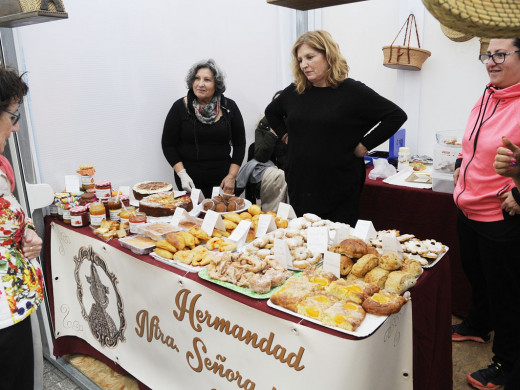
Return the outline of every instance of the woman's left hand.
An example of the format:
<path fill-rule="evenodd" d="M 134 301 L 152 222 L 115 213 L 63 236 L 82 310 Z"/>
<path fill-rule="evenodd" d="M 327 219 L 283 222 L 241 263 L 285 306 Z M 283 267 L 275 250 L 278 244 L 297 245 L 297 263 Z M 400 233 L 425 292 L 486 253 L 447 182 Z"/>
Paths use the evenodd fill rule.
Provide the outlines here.
<path fill-rule="evenodd" d="M 520 205 L 517 204 L 511 192 L 508 192 L 501 195 L 500 194 L 500 199 L 502 199 L 503 200 L 501 208 L 512 216 L 516 214 L 520 214 Z"/>
<path fill-rule="evenodd" d="M 225 194 L 234 194 L 235 184 L 235 176 L 231 175 L 228 174 L 222 181 L 220 186 Z"/>
<path fill-rule="evenodd" d="M 34 230 L 30 229 L 26 229 L 24 238 L 22 244 L 22 248 L 24 255 L 27 259 L 32 259 L 36 258 L 40 254 L 42 247 L 42 240 Z"/>

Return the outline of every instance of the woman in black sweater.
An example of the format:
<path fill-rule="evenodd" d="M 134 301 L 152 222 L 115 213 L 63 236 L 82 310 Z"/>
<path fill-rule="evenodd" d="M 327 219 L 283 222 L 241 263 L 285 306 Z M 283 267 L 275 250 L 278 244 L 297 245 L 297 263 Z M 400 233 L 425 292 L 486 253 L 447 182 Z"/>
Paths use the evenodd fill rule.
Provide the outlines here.
<path fill-rule="evenodd" d="M 408 118 L 403 110 L 362 83 L 347 77 L 348 67 L 340 52 L 338 45 L 326 31 L 311 31 L 299 37 L 292 49 L 294 83 L 285 88 L 278 98 L 271 102 L 265 111 L 267 120 L 280 138 L 288 134 L 288 155 L 286 173 L 290 202 L 297 214 L 314 213 L 323 218 L 355 225 L 358 219 L 360 194 L 365 178 L 364 156 L 368 151 L 390 138 Z"/>
<path fill-rule="evenodd" d="M 223 95 L 225 88 L 223 75 L 212 59 L 194 64 L 186 77 L 188 91 L 187 96 L 175 101 L 168 114 L 164 126 L 162 137 L 162 147 L 165 157 L 176 173 L 175 180 L 178 188 L 190 192 L 192 188 L 200 188 L 206 198 L 211 197 L 213 187 L 220 186 L 226 194 L 234 194 L 235 179 L 245 154 L 245 130 L 242 116 L 235 102 Z"/>

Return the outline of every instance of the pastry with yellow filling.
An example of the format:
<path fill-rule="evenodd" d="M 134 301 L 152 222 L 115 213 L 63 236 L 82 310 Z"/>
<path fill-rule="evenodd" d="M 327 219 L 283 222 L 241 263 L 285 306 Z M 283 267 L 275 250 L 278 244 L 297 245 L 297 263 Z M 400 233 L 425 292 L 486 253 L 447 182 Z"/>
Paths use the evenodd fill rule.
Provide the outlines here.
<path fill-rule="evenodd" d="M 319 287 L 315 284 L 310 282 L 305 278 L 297 278 L 295 279 L 290 279 L 286 284 L 286 285 L 276 292 L 270 297 L 271 302 L 295 312 L 297 311 L 297 306 L 300 301 L 307 296 L 315 292 Z"/>
<path fill-rule="evenodd" d="M 297 305 L 297 313 L 318 320 L 320 319 L 324 311 L 335 303 L 339 301 L 338 297 L 322 292 L 316 294 L 310 295 L 301 300 Z"/>
<path fill-rule="evenodd" d="M 310 282 L 318 284 L 321 289 L 328 285 L 332 282 L 338 279 L 335 275 L 329 272 L 324 272 L 321 268 L 317 268 L 317 267 L 313 265 L 308 267 L 302 272 L 302 277 L 306 277 Z"/>
<path fill-rule="evenodd" d="M 399 311 L 403 305 L 407 300 L 400 295 L 381 290 L 365 300 L 362 305 L 363 309 L 368 313 L 376 315 L 384 316 L 399 312 Z"/>
<path fill-rule="evenodd" d="M 369 296 L 373 295 L 375 292 L 379 291 L 379 287 L 364 282 L 360 280 L 347 281 L 343 279 L 339 279 L 334 281 L 324 289 L 329 293 L 341 299 L 349 300 L 354 302 L 360 304 Z"/>
<path fill-rule="evenodd" d="M 321 320 L 326 325 L 335 327 L 339 327 L 348 331 L 355 331 L 363 321 L 366 315 L 366 313 L 362 306 L 350 301 L 341 301 L 335 303 L 324 311 Z"/>

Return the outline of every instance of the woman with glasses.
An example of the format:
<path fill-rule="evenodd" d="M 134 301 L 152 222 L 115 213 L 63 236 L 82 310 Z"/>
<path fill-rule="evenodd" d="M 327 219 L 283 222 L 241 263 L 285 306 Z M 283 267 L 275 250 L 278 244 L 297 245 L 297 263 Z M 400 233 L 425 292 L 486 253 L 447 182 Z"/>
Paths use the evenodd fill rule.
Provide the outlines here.
<path fill-rule="evenodd" d="M 36 310 L 43 299 L 42 270 L 36 258 L 41 251 L 42 241 L 36 233 L 32 224 L 13 195 L 15 180 L 12 166 L 4 156 L 0 154 L 0 360 L 3 368 L 0 377 L 0 390 L 17 389 L 32 390 L 34 385 L 34 364 L 32 332 L 30 315 Z M 28 88 L 22 78 L 13 71 L 0 67 L 0 153 L 3 153 L 9 137 L 13 132 L 17 132 L 19 128 L 18 122 L 20 115 L 18 111 L 20 103 L 27 92 Z"/>
<path fill-rule="evenodd" d="M 468 382 L 476 388 L 495 389 L 505 384 L 509 375 L 520 355 L 520 339 L 517 332 L 520 327 L 520 306 L 517 301 L 520 287 L 520 198 L 516 192 L 512 177 L 498 175 L 495 171 L 493 165 L 497 148 L 501 146 L 503 137 L 507 137 L 513 144 L 520 144 L 520 38 L 512 39 L 491 39 L 486 55 L 481 54 L 480 59 L 486 66 L 490 81 L 486 86 L 484 92 L 471 111 L 462 143 L 462 157 L 458 159 L 454 176 L 455 185 L 454 200 L 458 208 L 458 229 L 462 266 L 472 288 L 471 304 L 468 315 L 461 323 L 452 326 L 452 340 L 484 343 L 490 341 L 490 332 L 494 330 L 493 349 L 494 356 L 492 364 L 467 375 Z M 508 388 L 513 389 L 520 388 L 518 383 Z"/>
<path fill-rule="evenodd" d="M 289 135 L 286 179 L 288 184 L 289 200 L 297 215 L 305 213 L 314 213 L 325 219 L 347 223 L 353 227 L 358 220 L 360 195 L 366 172 L 363 158 L 367 151 L 377 146 L 391 137 L 408 118 L 403 110 L 362 83 L 347 77 L 349 68 L 337 44 L 328 32 L 319 30 L 305 33 L 298 38 L 292 49 L 292 68 L 295 82 L 283 90 L 279 97 L 270 103 L 265 112 L 268 122 L 280 138 Z"/>
<path fill-rule="evenodd" d="M 245 153 L 245 129 L 241 113 L 235 102 L 223 95 L 225 90 L 224 75 L 212 59 L 196 63 L 191 67 L 186 77 L 188 93 L 173 104 L 166 118 L 162 136 L 162 148 L 167 161 L 174 168 L 177 188 L 190 192 L 192 188 L 199 188 L 207 199 L 211 196 L 213 186 L 220 186 L 226 194 L 234 194 L 235 180 Z"/>

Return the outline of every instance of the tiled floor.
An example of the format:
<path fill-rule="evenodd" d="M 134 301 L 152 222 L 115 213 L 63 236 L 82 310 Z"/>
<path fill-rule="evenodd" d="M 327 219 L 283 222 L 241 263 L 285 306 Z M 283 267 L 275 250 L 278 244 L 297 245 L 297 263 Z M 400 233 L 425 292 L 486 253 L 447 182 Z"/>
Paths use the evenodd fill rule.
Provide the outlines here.
<path fill-rule="evenodd" d="M 452 344 L 453 354 L 453 390 L 469 390 L 473 388 L 467 384 L 466 377 L 467 373 L 486 367 L 490 362 L 492 355 L 491 349 L 492 343 L 482 344 L 471 342 L 458 342 Z M 96 390 L 100 389 L 109 390 L 138 390 L 137 383 L 133 378 L 121 375 L 114 372 L 104 364 L 92 358 L 81 355 L 69 355 L 66 359 L 99 386 L 93 385 L 87 388 L 90 390 Z M 76 385 L 61 372 L 50 363 L 45 360 L 44 371 L 44 390 L 55 390 L 59 389 L 72 390 L 81 390 L 82 388 Z M 453 316 L 452 323 L 457 323 L 461 320 Z"/>

